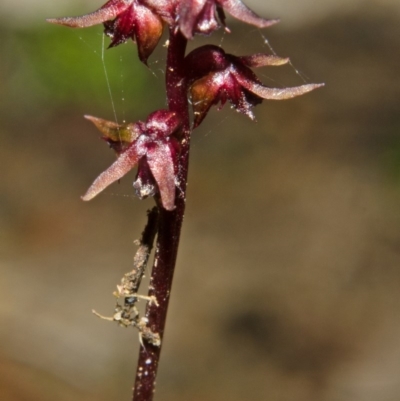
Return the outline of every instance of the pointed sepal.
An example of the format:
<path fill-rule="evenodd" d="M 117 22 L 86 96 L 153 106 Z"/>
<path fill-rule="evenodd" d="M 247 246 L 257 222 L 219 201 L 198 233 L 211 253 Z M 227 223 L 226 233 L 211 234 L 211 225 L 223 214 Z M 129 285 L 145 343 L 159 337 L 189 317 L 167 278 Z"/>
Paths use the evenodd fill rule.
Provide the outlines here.
<path fill-rule="evenodd" d="M 106 120 L 96 117 L 88 115 L 83 116 L 95 125 L 103 135 L 102 134 L 102 139 L 105 140 L 116 153 L 119 154 L 128 148 L 131 143 L 136 140 L 140 133 L 139 127 L 135 124 L 119 124 L 115 122 Z"/>
<path fill-rule="evenodd" d="M 143 150 L 139 149 L 134 144 L 120 155 L 116 161 L 106 170 L 100 174 L 82 197 L 82 200 L 87 201 L 92 199 L 106 188 L 111 184 L 120 179 L 129 172 L 132 168 L 136 166 L 139 160 L 144 154 Z"/>
<path fill-rule="evenodd" d="M 106 21 L 112 20 L 122 13 L 132 4 L 133 0 L 110 0 L 99 9 L 91 13 L 84 15 L 76 17 L 70 17 L 54 18 L 46 19 L 47 22 L 54 24 L 61 25 L 69 27 L 78 28 L 83 28 L 92 26 L 103 23 Z"/>
<path fill-rule="evenodd" d="M 238 0 L 218 0 L 218 3 L 231 15 L 235 18 L 246 23 L 253 25 L 259 28 L 266 28 L 279 23 L 279 19 L 265 19 L 259 16 L 245 5 L 242 1 Z"/>

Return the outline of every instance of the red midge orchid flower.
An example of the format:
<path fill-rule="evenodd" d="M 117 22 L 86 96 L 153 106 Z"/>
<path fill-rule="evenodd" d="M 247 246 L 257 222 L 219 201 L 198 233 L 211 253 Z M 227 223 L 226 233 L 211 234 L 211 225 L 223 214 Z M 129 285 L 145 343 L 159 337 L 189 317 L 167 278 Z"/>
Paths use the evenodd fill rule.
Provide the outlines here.
<path fill-rule="evenodd" d="M 224 9 L 232 16 L 237 19 L 255 26 L 259 28 L 265 28 L 277 23 L 279 19 L 269 20 L 260 17 L 239 0 L 184 0 L 179 2 L 178 9 L 178 21 L 180 29 L 187 39 L 191 39 L 196 33 L 205 34 L 209 34 L 219 27 L 217 16 L 225 27 L 225 18 Z"/>
<path fill-rule="evenodd" d="M 180 122 L 175 113 L 165 110 L 159 110 L 150 114 L 146 122 L 140 122 L 123 125 L 90 116 L 84 116 L 94 123 L 103 134 L 103 137 L 116 152 L 118 156 L 117 160 L 106 170 L 97 177 L 82 199 L 87 201 L 93 198 L 111 184 L 121 178 L 137 165 L 139 165 L 137 179 L 134 186 L 140 198 L 153 195 L 158 189 L 163 207 L 167 210 L 173 210 L 175 206 L 175 193 L 176 161 L 179 151 L 178 141 L 171 135 L 179 130 Z"/>
<path fill-rule="evenodd" d="M 292 98 L 304 94 L 324 85 L 322 84 L 308 84 L 296 87 L 284 88 L 270 88 L 262 84 L 250 68 L 266 66 L 279 66 L 287 63 L 290 59 L 263 54 L 257 54 L 250 56 L 237 57 L 226 53 L 219 47 L 212 45 L 206 45 L 192 51 L 185 59 L 185 64 L 190 85 L 190 94 L 194 112 L 194 127 L 198 126 L 204 118 L 212 105 L 221 103 L 221 108 L 228 100 L 237 111 L 246 115 L 253 120 L 254 116 L 251 108 L 260 103 L 264 99 L 279 100 Z"/>
<path fill-rule="evenodd" d="M 155 48 L 162 34 L 163 26 L 161 18 L 139 0 L 110 0 L 99 9 L 91 13 L 77 17 L 68 17 L 51 19 L 47 19 L 48 22 L 75 28 L 84 28 L 103 23 L 105 28 L 105 34 L 112 39 L 110 46 L 111 48 L 125 42 L 130 38 L 137 43 L 139 58 L 142 62 L 146 64 L 148 58 Z"/>

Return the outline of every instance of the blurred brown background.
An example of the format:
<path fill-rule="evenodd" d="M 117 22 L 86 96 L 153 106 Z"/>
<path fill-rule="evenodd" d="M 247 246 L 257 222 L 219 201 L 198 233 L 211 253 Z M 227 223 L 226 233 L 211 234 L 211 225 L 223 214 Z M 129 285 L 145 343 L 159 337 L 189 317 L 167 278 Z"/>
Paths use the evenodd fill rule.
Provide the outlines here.
<path fill-rule="evenodd" d="M 275 1 L 274 15 L 289 16 L 279 26 L 263 31 L 230 23 L 232 35 L 216 34 L 212 39 L 237 55 L 268 50 L 263 34 L 280 56 L 290 56 L 294 65 L 258 71 L 264 83 L 273 86 L 299 85 L 305 82 L 326 82 L 326 88 L 286 102 L 265 102 L 256 108 L 257 124 L 225 107 L 221 112 L 213 110 L 193 138 L 187 210 L 157 388 L 157 400 L 174 401 L 258 400 L 283 401 L 400 401 L 400 54 L 399 4 L 350 1 L 346 7 L 322 0 L 315 15 L 308 0 L 290 16 L 289 2 L 280 13 Z M 132 174 L 88 204 L 78 198 L 114 157 L 82 114 L 114 118 L 101 58 L 101 27 L 78 31 L 43 24 L 43 18 L 64 15 L 66 8 L 57 2 L 48 12 L 44 3 L 28 2 L 16 9 L 14 2 L 4 2 L 0 27 L 0 122 L 2 174 L 0 192 L 1 279 L 0 304 L 0 400 L 5 401 L 101 401 L 130 399 L 138 348 L 137 333 L 97 319 L 91 313 L 92 307 L 104 314 L 111 314 L 115 303 L 111 294 L 122 275 L 132 267 L 133 240 L 139 238 L 151 200 L 141 202 L 132 196 Z M 130 43 L 105 53 L 105 63 L 118 119 L 134 121 L 165 105 L 162 68 L 166 51 L 161 45 L 150 61 L 151 71 L 138 63 L 135 46 Z M 74 4 L 68 14 L 91 11 L 88 4 Z"/>

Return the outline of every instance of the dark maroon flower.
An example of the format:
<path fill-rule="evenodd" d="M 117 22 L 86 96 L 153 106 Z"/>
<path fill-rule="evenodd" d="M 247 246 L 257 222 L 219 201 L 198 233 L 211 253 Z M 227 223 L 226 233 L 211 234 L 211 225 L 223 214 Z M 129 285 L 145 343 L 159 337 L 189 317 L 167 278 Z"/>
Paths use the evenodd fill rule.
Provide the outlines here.
<path fill-rule="evenodd" d="M 218 20 L 225 26 L 225 18 L 224 9 L 231 15 L 240 20 L 258 27 L 263 28 L 270 26 L 278 22 L 280 20 L 269 20 L 261 18 L 239 0 L 142 0 L 145 4 L 165 20 L 171 27 L 177 24 L 186 38 L 191 39 L 196 34 L 209 34 L 220 27 Z"/>
<path fill-rule="evenodd" d="M 224 9 L 234 17 L 242 21 L 256 26 L 260 28 L 268 27 L 280 21 L 278 20 L 268 20 L 260 17 L 239 0 L 184 0 L 179 2 L 178 9 L 179 26 L 182 32 L 188 39 L 192 38 L 194 34 L 198 33 L 203 34 L 209 34 L 219 27 L 218 18 L 225 27 L 225 18 Z"/>
<path fill-rule="evenodd" d="M 263 99 L 279 100 L 292 98 L 304 94 L 324 85 L 325 84 L 309 84 L 296 87 L 284 88 L 269 88 L 261 83 L 251 69 L 263 66 L 279 66 L 287 63 L 290 59 L 263 54 L 257 54 L 250 56 L 238 57 L 225 53 L 223 49 L 212 45 L 206 45 L 194 50 L 187 56 L 185 61 L 188 81 L 190 85 L 190 94 L 194 112 L 194 127 L 198 126 L 206 115 L 211 106 L 220 102 L 222 107 L 228 99 L 236 110 L 254 119 L 252 107 L 262 102 Z"/>
<path fill-rule="evenodd" d="M 84 116 L 94 123 L 103 134 L 103 137 L 117 153 L 118 158 L 111 166 L 97 177 L 82 199 L 86 201 L 93 198 L 111 184 L 121 178 L 138 164 L 138 173 L 134 186 L 137 193 L 140 198 L 154 195 L 158 188 L 163 207 L 168 210 L 173 210 L 175 206 L 175 193 L 176 161 L 179 151 L 178 141 L 171 135 L 177 131 L 181 124 L 175 113 L 165 110 L 159 110 L 149 115 L 146 121 L 123 125 L 90 116 Z"/>
<path fill-rule="evenodd" d="M 48 22 L 75 28 L 83 28 L 103 23 L 105 28 L 105 34 L 112 39 L 110 47 L 114 47 L 131 39 L 137 42 L 139 59 L 146 64 L 148 58 L 155 48 L 162 34 L 163 26 L 161 18 L 139 0 L 110 0 L 99 9 L 89 14 L 77 17 L 68 17 L 52 19 L 47 19 Z"/>

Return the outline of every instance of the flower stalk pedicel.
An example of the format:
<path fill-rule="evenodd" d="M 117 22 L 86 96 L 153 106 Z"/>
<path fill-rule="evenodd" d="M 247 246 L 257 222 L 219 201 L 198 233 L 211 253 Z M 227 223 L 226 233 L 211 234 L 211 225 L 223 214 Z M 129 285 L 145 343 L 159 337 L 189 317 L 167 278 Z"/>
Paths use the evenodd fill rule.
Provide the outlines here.
<path fill-rule="evenodd" d="M 79 17 L 50 18 L 48 22 L 75 28 L 83 28 L 103 23 L 105 34 L 111 38 L 110 48 L 132 39 L 137 43 L 139 59 L 145 64 L 159 41 L 164 25 L 168 26 L 169 34 L 166 67 L 166 93 L 168 109 L 153 111 L 145 120 L 127 124 L 119 124 L 96 117 L 86 116 L 102 133 L 102 137 L 117 154 L 117 160 L 96 179 L 82 198 L 86 201 L 93 198 L 110 185 L 120 179 L 132 169 L 138 167 L 133 189 L 140 199 L 153 195 L 157 209 L 156 231 L 157 235 L 155 254 L 148 295 L 145 299 L 149 300 L 144 317 L 140 318 L 135 307 L 137 300 L 144 297 L 136 294 L 141 278 L 135 276 L 134 294 L 129 292 L 124 307 L 118 308 L 112 320 L 120 321 L 124 312 L 128 317 L 127 324 L 138 328 L 143 342 L 140 352 L 132 401 L 152 401 L 155 389 L 155 382 L 163 338 L 170 294 L 185 207 L 191 131 L 199 126 L 212 106 L 220 103 L 222 107 L 228 100 L 235 110 L 254 119 L 252 108 L 264 100 L 276 100 L 287 99 L 304 94 L 324 84 L 311 84 L 288 88 L 270 88 L 260 81 L 251 69 L 266 66 L 278 66 L 287 63 L 289 59 L 261 53 L 247 56 L 236 56 L 226 53 L 221 47 L 209 45 L 200 47 L 185 55 L 187 41 L 197 34 L 210 34 L 222 25 L 228 31 L 225 22 L 225 11 L 237 19 L 260 28 L 266 28 L 278 22 L 260 17 L 252 11 L 240 0 L 110 0 L 96 11 Z M 193 124 L 190 124 L 189 98 L 193 108 Z M 147 246 L 149 250 L 152 246 L 153 236 Z M 141 265 L 140 276 L 144 272 Z"/>

